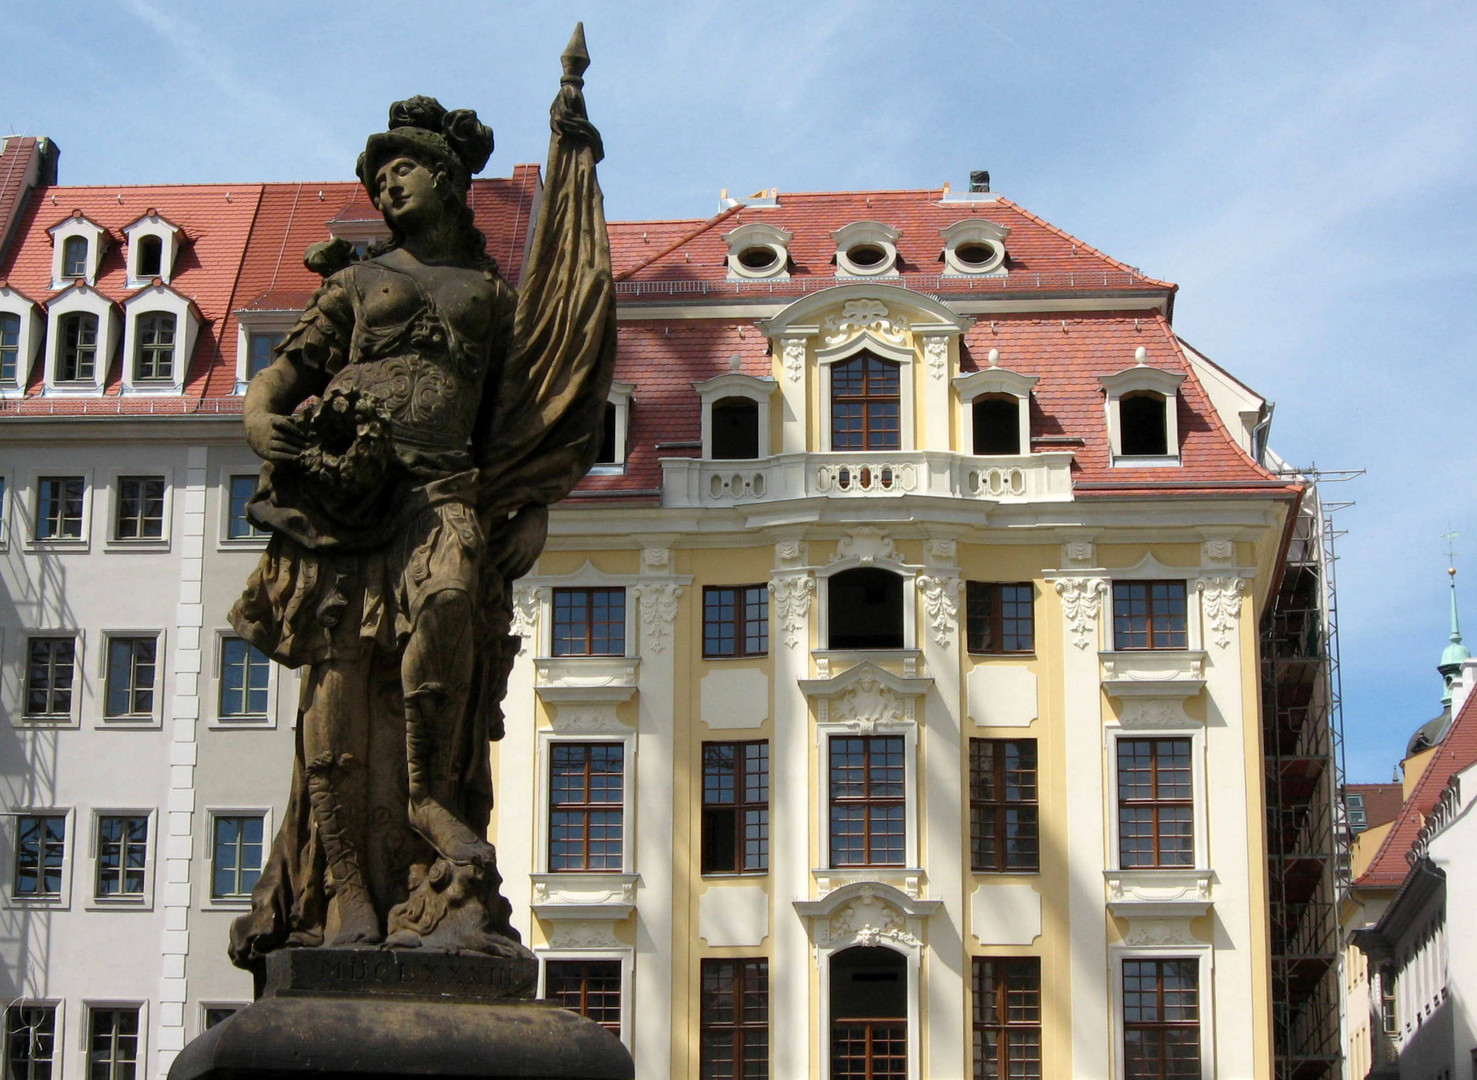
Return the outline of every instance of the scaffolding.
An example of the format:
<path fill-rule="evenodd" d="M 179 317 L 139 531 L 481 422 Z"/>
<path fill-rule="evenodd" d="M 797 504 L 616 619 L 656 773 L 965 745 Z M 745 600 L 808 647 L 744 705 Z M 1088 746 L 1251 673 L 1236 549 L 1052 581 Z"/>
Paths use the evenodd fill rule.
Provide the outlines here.
<path fill-rule="evenodd" d="M 1339 903 L 1348 884 L 1346 863 L 1339 858 L 1338 805 L 1344 770 L 1335 573 L 1335 512 L 1352 504 L 1324 501 L 1319 486 L 1360 476 L 1358 471 L 1337 472 L 1285 468 L 1279 472 L 1308 486 L 1292 532 L 1279 589 L 1262 620 L 1261 680 L 1270 914 L 1275 1076 L 1280 1080 L 1334 1080 L 1342 1063 Z"/>

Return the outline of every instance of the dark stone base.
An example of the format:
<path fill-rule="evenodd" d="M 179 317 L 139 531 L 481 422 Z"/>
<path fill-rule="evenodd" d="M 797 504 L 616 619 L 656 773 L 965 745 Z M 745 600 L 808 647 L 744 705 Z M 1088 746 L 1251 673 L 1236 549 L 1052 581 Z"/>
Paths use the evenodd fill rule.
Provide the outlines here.
<path fill-rule="evenodd" d="M 425 1076 L 493 1080 L 631 1080 L 634 1066 L 622 1044 L 600 1026 L 551 1004 L 530 1000 L 537 966 L 534 961 L 372 949 L 288 949 L 269 956 L 265 989 L 260 1000 L 189 1043 L 172 1064 L 168 1080 L 378 1080 Z"/>

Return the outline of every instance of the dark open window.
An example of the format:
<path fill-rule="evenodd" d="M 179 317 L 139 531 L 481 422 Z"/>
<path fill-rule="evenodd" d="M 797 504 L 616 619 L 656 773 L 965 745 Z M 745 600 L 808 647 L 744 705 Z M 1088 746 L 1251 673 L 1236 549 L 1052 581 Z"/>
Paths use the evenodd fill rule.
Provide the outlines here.
<path fill-rule="evenodd" d="M 604 410 L 600 447 L 595 460 L 595 464 L 617 464 L 621 462 L 622 458 L 618 456 L 617 445 L 617 407 L 612 403 L 607 403 Z"/>
<path fill-rule="evenodd" d="M 830 961 L 831 1080 L 904 1080 L 907 1076 L 907 975 L 905 958 L 894 950 L 878 947 L 854 947 L 835 954 Z"/>
<path fill-rule="evenodd" d="M 703 791 L 701 873 L 706 873 L 762 872 L 768 869 L 769 826 L 769 747 L 766 741 L 704 743 L 703 748 Z"/>
<path fill-rule="evenodd" d="M 136 266 L 136 276 L 140 278 L 155 277 L 161 275 L 162 263 L 162 240 L 157 236 L 147 235 L 140 238 Z"/>
<path fill-rule="evenodd" d="M 1011 395 L 991 394 L 977 398 L 973 403 L 973 453 L 977 455 L 1017 455 L 1021 453 L 1019 413 L 1019 400 Z"/>
<path fill-rule="evenodd" d="M 832 366 L 831 405 L 832 451 L 869 450 L 895 450 L 900 448 L 901 430 L 900 365 L 864 353 Z"/>
<path fill-rule="evenodd" d="M 860 568 L 841 572 L 830 578 L 828 586 L 829 649 L 901 649 L 904 644 L 903 608 L 903 578 L 897 574 L 876 568 Z"/>
<path fill-rule="evenodd" d="M 1165 455 L 1171 452 L 1167 440 L 1166 397 L 1153 391 L 1137 391 L 1125 395 L 1119 400 L 1120 452 L 1124 456 L 1145 455 Z"/>
<path fill-rule="evenodd" d="M 713 404 L 711 410 L 712 458 L 717 459 L 740 460 L 754 459 L 760 457 L 759 436 L 759 403 L 750 398 L 725 398 Z"/>

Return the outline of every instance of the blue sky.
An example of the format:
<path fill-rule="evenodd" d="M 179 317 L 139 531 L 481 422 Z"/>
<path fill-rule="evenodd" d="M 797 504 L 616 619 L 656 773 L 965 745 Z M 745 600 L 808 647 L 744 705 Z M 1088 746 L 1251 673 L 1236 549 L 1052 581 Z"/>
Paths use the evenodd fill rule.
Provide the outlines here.
<path fill-rule="evenodd" d="M 0 129 L 52 136 L 61 146 L 63 183 L 116 183 L 343 179 L 391 100 L 422 92 L 480 112 L 498 131 L 491 175 L 545 156 L 547 104 L 558 82 L 558 56 L 577 18 L 585 21 L 593 60 L 586 93 L 609 152 L 601 174 L 611 218 L 704 217 L 715 211 L 720 189 L 834 190 L 967 184 L 970 169 L 989 168 L 994 188 L 1092 244 L 1181 287 L 1174 319 L 1180 335 L 1277 404 L 1272 444 L 1294 464 L 1367 471 L 1326 494 L 1356 504 L 1340 512 L 1338 579 L 1347 752 L 1351 779 L 1386 780 L 1411 730 L 1439 709 L 1434 666 L 1447 632 L 1445 532 L 1456 530 L 1460 589 L 1477 638 L 1477 536 L 1471 367 L 1477 251 L 1477 5 L 1458 3 L 768 3 L 499 3 L 263 2 L 225 6 L 152 0 L 55 0 L 0 8 L 7 43 Z"/>

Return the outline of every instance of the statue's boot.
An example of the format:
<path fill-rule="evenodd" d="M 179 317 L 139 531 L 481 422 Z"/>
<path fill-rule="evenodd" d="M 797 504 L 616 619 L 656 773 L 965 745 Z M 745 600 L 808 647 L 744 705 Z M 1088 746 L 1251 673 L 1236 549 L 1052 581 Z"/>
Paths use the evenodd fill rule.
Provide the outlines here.
<path fill-rule="evenodd" d="M 410 824 L 445 858 L 456 865 L 470 865 L 488 869 L 495 867 L 495 848 L 472 829 L 452 808 L 451 792 L 454 788 L 451 710 L 452 697 L 440 683 L 424 683 L 405 695 L 409 803 L 408 812 Z"/>
<path fill-rule="evenodd" d="M 346 767 L 355 764 L 348 754 L 336 760 L 328 753 L 310 762 L 307 771 L 307 784 L 314 823 L 323 848 L 333 886 L 333 898 L 339 918 L 339 930 L 329 944 L 337 946 L 377 943 L 383 940 L 383 932 L 369 891 L 364 880 L 355 846 L 346 833 L 346 815 L 342 806 L 338 786 Z"/>

